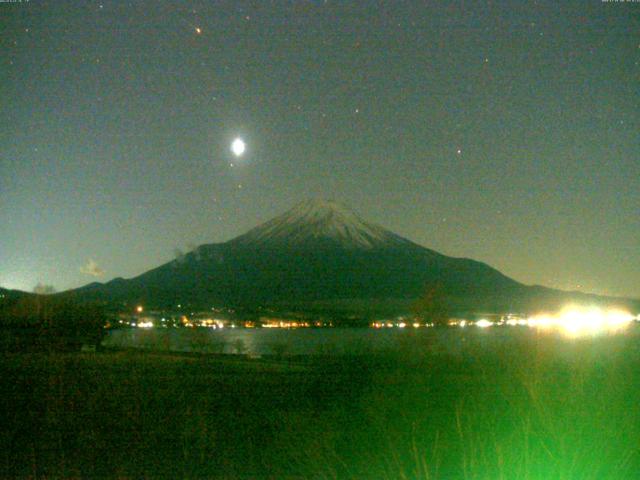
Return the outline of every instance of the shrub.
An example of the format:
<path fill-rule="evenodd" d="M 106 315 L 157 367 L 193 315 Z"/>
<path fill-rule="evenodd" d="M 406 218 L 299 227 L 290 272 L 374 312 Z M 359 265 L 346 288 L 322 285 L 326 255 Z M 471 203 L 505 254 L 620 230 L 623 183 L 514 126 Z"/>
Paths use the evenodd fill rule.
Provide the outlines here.
<path fill-rule="evenodd" d="M 5 305 L 0 312 L 0 326 L 5 332 L 5 337 L 10 337 L 12 341 L 3 343 L 16 350 L 34 349 L 39 350 L 79 350 L 83 344 L 99 345 L 105 334 L 106 317 L 104 311 L 99 305 L 88 303 L 77 302 L 72 299 L 53 296 L 34 295 L 22 298 L 11 305 Z"/>

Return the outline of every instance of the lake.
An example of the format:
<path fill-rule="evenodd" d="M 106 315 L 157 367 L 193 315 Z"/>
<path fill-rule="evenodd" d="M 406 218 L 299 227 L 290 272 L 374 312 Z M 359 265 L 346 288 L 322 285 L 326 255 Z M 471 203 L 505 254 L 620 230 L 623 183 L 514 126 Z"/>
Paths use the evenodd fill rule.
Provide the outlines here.
<path fill-rule="evenodd" d="M 543 341 L 569 345 L 580 338 L 568 338 L 556 331 L 542 331 L 526 327 L 495 326 L 488 328 L 471 327 L 462 328 L 458 327 L 415 328 L 328 328 L 272 329 L 266 328 L 246 329 L 242 328 L 217 330 L 201 328 L 160 328 L 148 329 L 136 328 L 111 330 L 102 343 L 105 348 L 135 348 L 181 352 L 195 352 L 237 354 L 247 354 L 251 356 L 276 355 L 296 356 L 301 355 L 333 355 L 382 353 L 398 351 L 408 351 L 450 354 L 460 354 L 470 349 L 493 349 L 517 346 L 519 342 Z M 614 337 L 637 340 L 640 335 L 640 326 L 635 322 L 623 332 L 614 334 L 590 335 L 587 339 L 601 340 Z"/>

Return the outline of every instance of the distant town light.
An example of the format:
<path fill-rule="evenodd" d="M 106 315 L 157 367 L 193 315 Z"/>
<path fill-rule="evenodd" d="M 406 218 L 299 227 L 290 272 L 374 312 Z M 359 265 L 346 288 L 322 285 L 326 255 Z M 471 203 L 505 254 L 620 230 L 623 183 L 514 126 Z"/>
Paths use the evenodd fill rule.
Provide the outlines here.
<path fill-rule="evenodd" d="M 136 312 L 138 313 L 142 313 L 143 311 L 143 306 L 140 305 L 136 307 Z"/>
<path fill-rule="evenodd" d="M 482 328 L 486 328 L 489 327 L 493 325 L 493 323 L 488 320 L 484 319 L 481 319 L 476 322 L 475 321 L 475 325 Z"/>
<path fill-rule="evenodd" d="M 626 311 L 614 309 L 605 310 L 595 307 L 590 307 L 568 306 L 556 315 L 539 315 L 528 318 L 526 323 L 530 326 L 542 329 L 557 328 L 566 335 L 573 337 L 603 333 L 614 333 L 625 329 L 634 319 L 633 315 Z"/>

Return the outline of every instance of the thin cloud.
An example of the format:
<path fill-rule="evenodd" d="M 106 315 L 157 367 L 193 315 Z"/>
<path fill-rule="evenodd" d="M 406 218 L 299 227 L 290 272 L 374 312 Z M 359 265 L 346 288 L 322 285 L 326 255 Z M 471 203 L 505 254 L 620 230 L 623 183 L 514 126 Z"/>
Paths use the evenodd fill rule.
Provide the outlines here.
<path fill-rule="evenodd" d="M 33 292 L 37 294 L 47 295 L 48 294 L 52 294 L 56 292 L 56 290 L 54 286 L 50 285 L 45 285 L 40 282 L 33 288 Z"/>
<path fill-rule="evenodd" d="M 81 273 L 95 277 L 99 277 L 105 275 L 105 270 L 100 267 L 93 259 L 89 259 L 87 263 L 79 269 Z"/>

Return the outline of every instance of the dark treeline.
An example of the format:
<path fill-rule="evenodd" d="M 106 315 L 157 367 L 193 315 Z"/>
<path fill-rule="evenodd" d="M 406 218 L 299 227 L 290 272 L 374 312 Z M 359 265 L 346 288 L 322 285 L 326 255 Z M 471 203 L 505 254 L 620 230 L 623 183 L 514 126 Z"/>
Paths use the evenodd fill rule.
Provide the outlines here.
<path fill-rule="evenodd" d="M 105 333 L 106 317 L 102 307 L 93 303 L 81 302 L 73 298 L 44 295 L 32 295 L 28 294 L 6 299 L 0 304 L 0 351 L 28 351 L 51 350 L 67 351 L 78 350 L 85 344 L 98 346 Z"/>

